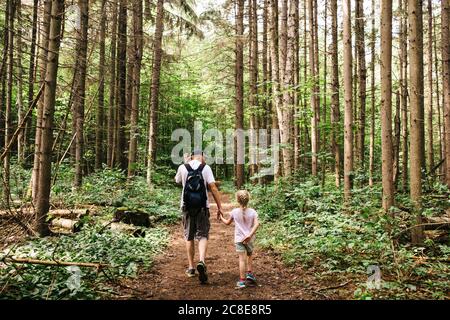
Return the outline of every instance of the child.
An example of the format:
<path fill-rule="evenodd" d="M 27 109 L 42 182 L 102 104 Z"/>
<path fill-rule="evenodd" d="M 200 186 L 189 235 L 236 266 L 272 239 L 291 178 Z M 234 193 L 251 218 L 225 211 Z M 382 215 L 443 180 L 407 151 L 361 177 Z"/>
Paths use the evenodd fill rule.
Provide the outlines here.
<path fill-rule="evenodd" d="M 252 272 L 252 260 L 254 236 L 259 225 L 257 212 L 253 209 L 247 207 L 250 195 L 247 190 L 241 190 L 236 193 L 237 201 L 240 207 L 232 210 L 229 219 L 225 219 L 221 214 L 221 219 L 224 224 L 229 225 L 234 221 L 235 225 L 235 238 L 236 250 L 239 255 L 239 262 L 240 278 L 237 284 L 237 288 L 244 288 L 248 285 L 253 285 L 256 283 L 256 279 Z"/>

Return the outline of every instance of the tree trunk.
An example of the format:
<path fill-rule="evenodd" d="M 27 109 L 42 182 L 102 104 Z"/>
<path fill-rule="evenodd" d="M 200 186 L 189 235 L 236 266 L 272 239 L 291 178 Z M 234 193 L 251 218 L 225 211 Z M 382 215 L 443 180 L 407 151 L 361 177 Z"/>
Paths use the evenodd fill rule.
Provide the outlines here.
<path fill-rule="evenodd" d="M 41 151 L 42 129 L 42 121 L 44 109 L 44 100 L 45 94 L 43 94 L 38 103 L 36 124 L 35 143 L 35 150 L 31 186 L 32 184 L 32 198 L 34 203 L 37 199 L 39 183 L 41 160 L 40 161 Z M 52 4 L 52 0 L 45 0 L 44 5 L 44 13 L 42 25 L 40 28 L 40 54 L 39 58 L 40 80 L 41 84 L 45 83 L 47 64 L 48 49 L 50 26 Z"/>
<path fill-rule="evenodd" d="M 5 12 L 4 16 L 3 37 L 3 48 L 1 65 L 0 72 L 1 91 L 0 94 L 0 130 L 4 130 L 5 125 L 4 120 L 4 109 L 6 109 L 6 78 L 8 58 L 8 47 L 9 43 L 8 36 L 8 25 L 9 17 L 8 19 L 9 9 L 9 4 L 6 4 Z M 3 148 L 5 145 L 4 137 L 5 139 L 3 132 L 0 136 L 0 148 Z"/>
<path fill-rule="evenodd" d="M 84 142 L 84 116 L 85 108 L 86 90 L 87 48 L 88 35 L 89 5 L 89 0 L 79 0 L 78 4 L 81 16 L 80 21 L 80 28 L 77 35 L 77 70 L 75 70 L 76 80 L 73 109 L 74 110 L 75 132 L 75 175 L 73 184 L 75 188 L 79 188 L 82 183 L 83 172 Z"/>
<path fill-rule="evenodd" d="M 126 98 L 127 54 L 127 1 L 121 0 L 119 2 L 118 33 L 118 53 L 117 57 L 118 59 L 117 64 L 118 86 L 118 103 L 116 111 L 116 136 L 115 155 L 116 165 L 123 170 L 127 170 L 127 160 L 125 154 L 125 147 L 126 143 L 125 128 Z"/>
<path fill-rule="evenodd" d="M 338 38 L 337 0 L 331 0 L 332 31 L 332 44 L 331 49 L 332 69 L 331 90 L 332 88 L 331 97 L 331 145 L 335 162 L 334 166 L 335 170 L 335 183 L 336 187 L 339 187 L 341 183 L 340 174 L 341 170 L 340 166 L 341 160 L 341 156 L 339 144 L 340 118 L 339 77 Z"/>
<path fill-rule="evenodd" d="M 13 75 L 14 65 L 14 27 L 15 9 L 14 0 L 8 0 L 7 3 L 8 17 L 7 21 L 8 27 L 8 48 L 7 77 L 6 81 L 7 85 L 6 94 L 5 123 L 4 141 L 5 147 L 9 144 L 11 136 L 12 118 L 12 108 L 14 73 Z M 3 202 L 6 207 L 9 207 L 10 191 L 10 151 L 5 149 L 6 153 L 3 162 Z"/>
<path fill-rule="evenodd" d="M 112 1 L 111 17 L 112 21 L 111 34 L 111 41 L 110 48 L 111 46 L 110 71 L 109 96 L 108 122 L 107 147 L 107 165 L 112 168 L 114 165 L 114 146 L 115 122 L 116 98 L 116 57 L 117 23 L 117 0 Z"/>
<path fill-rule="evenodd" d="M 28 75 L 28 86 L 27 105 L 29 106 L 32 104 L 34 97 L 35 67 L 36 59 L 36 48 L 37 28 L 38 14 L 39 0 L 33 0 L 32 31 L 30 49 L 30 55 Z M 32 113 L 26 120 L 26 126 L 24 130 L 25 147 L 25 151 L 26 155 L 31 151 L 31 141 L 32 125 Z"/>
<path fill-rule="evenodd" d="M 364 169 L 365 163 L 365 137 L 366 105 L 366 81 L 367 75 L 365 54 L 365 23 L 364 6 L 363 1 L 356 1 L 356 47 L 358 59 L 358 83 L 359 117 L 359 125 L 357 141 L 359 168 Z"/>
<path fill-rule="evenodd" d="M 64 0 L 52 0 L 51 7 L 52 7 L 51 18 L 48 41 L 48 51 L 46 72 L 45 81 L 46 85 L 44 95 L 44 109 L 42 121 L 42 130 L 41 153 L 40 159 L 41 165 L 39 172 L 39 185 L 36 203 L 36 231 L 40 236 L 44 236 L 48 234 L 47 214 L 49 209 L 51 182 L 51 162 L 53 138 L 53 125 L 55 106 L 59 52 L 61 36 L 61 25 L 62 15 L 64 11 Z"/>
<path fill-rule="evenodd" d="M 300 127 L 299 123 L 300 115 L 300 97 L 301 99 L 300 90 L 300 32 L 300 19 L 299 4 L 299 0 L 294 0 L 295 9 L 294 20 L 294 43 L 295 41 L 294 60 L 295 69 L 294 78 L 294 112 L 293 125 L 294 159 L 294 166 L 293 168 L 295 172 L 298 172 L 300 165 L 300 156 L 301 152 L 300 149 L 301 145 L 300 138 Z"/>
<path fill-rule="evenodd" d="M 408 87 L 407 83 L 408 75 L 407 35 L 407 9 L 405 0 L 401 0 L 400 3 L 401 18 L 400 33 L 400 68 L 401 66 L 400 77 L 401 94 L 402 124 L 402 188 L 403 192 L 407 192 L 408 180 L 408 156 L 409 152 L 408 141 L 408 93 Z M 405 3 L 405 8 L 402 7 L 403 3 Z"/>
<path fill-rule="evenodd" d="M 422 1 L 418 0 L 408 0 L 409 39 L 410 83 L 410 120 L 411 118 L 410 131 L 411 138 L 410 147 L 410 190 L 411 200 L 414 206 L 414 213 L 415 217 L 413 223 L 415 225 L 420 225 L 422 221 L 421 211 L 422 209 L 422 179 L 421 172 L 423 161 L 423 143 L 424 139 L 423 122 L 423 109 L 424 105 L 423 94 L 424 90 L 423 75 L 423 40 Z M 412 243 L 418 244 L 423 242 L 423 228 L 418 226 L 412 229 Z"/>
<path fill-rule="evenodd" d="M 143 9 L 141 0 L 135 0 L 133 3 L 133 46 L 134 44 L 133 60 L 132 95 L 131 104 L 132 106 L 130 116 L 130 137 L 129 152 L 128 175 L 129 178 L 134 176 L 137 158 L 138 122 L 139 117 L 140 87 L 140 76 L 142 59 L 143 45 Z"/>
<path fill-rule="evenodd" d="M 441 26 L 442 30 L 441 35 L 442 64 L 443 82 L 443 91 L 444 101 L 443 105 L 444 115 L 445 144 L 446 162 L 446 173 L 445 175 L 447 184 L 450 188 L 450 28 L 449 24 L 450 16 L 450 0 L 442 0 Z"/>
<path fill-rule="evenodd" d="M 104 136 L 104 112 L 105 104 L 104 106 L 105 92 L 105 73 L 106 69 L 105 54 L 106 21 L 107 17 L 106 10 L 106 0 L 102 0 L 101 5 L 100 37 L 100 47 L 99 76 L 98 103 L 97 109 L 96 120 L 97 124 L 96 128 L 95 167 L 97 170 L 101 169 L 104 161 L 104 150 L 103 146 Z"/>
<path fill-rule="evenodd" d="M 156 138 L 158 118 L 159 100 L 160 79 L 162 56 L 162 42 L 164 26 L 164 7 L 163 9 L 164 0 L 158 0 L 157 5 L 156 22 L 154 40 L 153 66 L 152 75 L 152 79 L 150 95 L 150 121 L 149 125 L 148 152 L 147 177 L 147 183 L 150 188 L 151 186 L 151 172 L 153 165 L 156 160 Z"/>
<path fill-rule="evenodd" d="M 438 52 L 436 26 L 436 16 L 433 15 L 433 31 L 435 35 L 433 42 L 434 48 L 434 65 L 436 92 L 436 101 L 438 117 L 439 141 L 439 155 L 440 159 L 444 159 L 444 163 L 439 167 L 439 171 L 440 181 L 445 184 L 445 172 L 446 168 L 445 163 L 445 147 L 444 134 L 443 113 L 441 110 L 441 100 L 439 78 L 441 77 L 441 73 L 439 70 L 439 65 Z"/>
<path fill-rule="evenodd" d="M 394 203 L 393 167 L 393 154 L 392 131 L 392 47 L 392 2 L 389 0 L 382 0 L 381 13 L 381 122 L 382 164 L 382 184 L 383 190 L 382 203 L 383 209 L 387 214 Z"/>
<path fill-rule="evenodd" d="M 279 49 L 278 34 L 279 36 L 278 27 L 278 0 L 270 0 L 269 23 L 271 62 L 272 95 L 273 99 L 272 102 L 273 110 L 272 127 L 275 129 L 279 129 L 279 121 L 282 104 L 280 90 L 281 92 L 280 79 L 280 68 Z M 275 162 L 275 179 L 277 179 L 280 174 L 279 168 L 279 164 Z"/>
<path fill-rule="evenodd" d="M 428 82 L 427 103 L 427 133 L 428 137 L 427 144 L 427 156 L 428 172 L 433 176 L 435 175 L 432 171 L 435 165 L 434 162 L 434 152 L 433 148 L 434 144 L 433 133 L 433 49 L 433 38 L 432 7 L 431 0 L 428 0 L 427 6 L 428 20 L 428 30 L 427 53 L 427 78 Z"/>
<path fill-rule="evenodd" d="M 250 129 L 254 130 L 256 139 L 253 140 L 257 143 L 257 131 L 259 126 L 258 121 L 259 108 L 258 93 L 258 27 L 257 4 L 257 0 L 249 0 L 248 4 L 249 20 L 249 62 L 250 84 L 249 97 L 250 119 Z M 251 161 L 250 166 L 250 176 L 256 175 L 258 170 L 257 163 L 258 163 L 257 150 L 252 145 L 250 148 L 250 157 Z M 255 184 L 256 180 L 254 180 Z"/>
<path fill-rule="evenodd" d="M 398 90 L 395 94 L 396 98 L 396 112 L 394 117 L 394 121 L 393 144 L 393 174 L 394 192 L 398 191 L 397 190 L 399 173 L 399 167 L 400 145 L 400 138 L 401 140 L 400 133 L 400 116 L 401 111 L 400 100 L 400 93 Z"/>
<path fill-rule="evenodd" d="M 317 38 L 315 22 L 316 22 L 314 13 L 314 9 L 317 5 L 317 0 L 309 0 L 308 3 L 309 25 L 310 39 L 309 47 L 310 63 L 310 73 L 312 81 L 311 100 L 311 108 L 312 112 L 311 125 L 311 142 L 312 164 L 311 168 L 313 176 L 317 176 L 318 156 L 318 119 L 319 115 L 318 104 L 318 81 L 316 54 L 315 50 Z"/>
<path fill-rule="evenodd" d="M 278 112 L 279 116 L 279 125 L 281 133 L 282 143 L 284 146 L 289 145 L 289 148 L 283 147 L 283 171 L 285 176 L 291 175 L 292 171 L 292 156 L 293 154 L 291 145 L 293 141 L 292 129 L 294 105 L 294 94 L 293 94 L 295 67 L 295 16 L 296 4 L 294 0 L 291 0 L 289 4 L 288 13 L 288 23 L 287 38 L 286 57 L 287 55 L 286 64 L 284 69 L 283 86 L 283 108 Z"/>
<path fill-rule="evenodd" d="M 16 103 L 17 107 L 18 123 L 22 123 L 23 118 L 25 113 L 23 99 L 23 85 L 24 71 L 23 67 L 22 58 L 24 49 L 22 37 L 23 37 L 22 30 L 23 17 L 22 16 L 22 5 L 21 1 L 17 1 L 16 4 L 17 17 L 17 21 L 18 27 L 16 31 L 17 35 L 16 39 L 17 43 L 17 94 Z M 17 162 L 22 166 L 24 165 L 25 157 L 25 140 L 24 131 L 20 130 L 18 134 L 17 141 Z"/>
<path fill-rule="evenodd" d="M 375 49 L 376 34 L 375 23 L 375 0 L 371 0 L 371 5 L 372 28 L 371 33 L 371 43 L 370 47 L 371 53 L 371 62 L 370 66 L 371 72 L 371 122 L 370 135 L 369 158 L 369 186 L 373 188 L 374 180 L 374 157 L 375 135 L 375 105 L 376 107 L 375 98 L 375 60 L 376 56 Z"/>
<path fill-rule="evenodd" d="M 243 37 L 244 33 L 244 0 L 236 0 L 236 48 L 235 77 L 235 88 L 236 92 L 235 105 L 235 114 L 236 118 L 235 123 L 235 130 L 243 130 L 244 124 L 244 112 L 243 108 L 244 90 L 244 77 L 243 62 L 244 56 L 243 52 L 244 48 L 244 41 Z M 235 139 L 235 159 L 236 181 L 236 187 L 239 189 L 244 185 L 244 165 L 239 156 L 244 150 L 238 150 L 240 145 L 238 142 L 238 136 Z"/>
<path fill-rule="evenodd" d="M 350 0 L 344 0 L 343 13 L 343 21 L 344 26 L 343 31 L 344 53 L 344 70 L 343 68 L 344 86 L 345 112 L 344 125 L 344 196 L 346 204 L 348 204 L 351 198 L 351 194 L 353 173 L 353 115 L 352 92 L 352 47 L 351 24 L 351 7 Z"/>

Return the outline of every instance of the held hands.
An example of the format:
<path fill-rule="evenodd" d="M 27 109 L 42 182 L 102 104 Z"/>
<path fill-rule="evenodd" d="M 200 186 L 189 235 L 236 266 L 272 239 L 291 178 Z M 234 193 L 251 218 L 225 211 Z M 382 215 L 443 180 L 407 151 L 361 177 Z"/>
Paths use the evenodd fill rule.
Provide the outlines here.
<path fill-rule="evenodd" d="M 244 243 L 242 244 L 246 244 L 251 241 L 252 235 L 248 235 L 242 242 Z"/>
<path fill-rule="evenodd" d="M 217 219 L 220 220 L 221 218 L 222 216 L 223 218 L 223 213 L 221 209 L 222 208 L 218 208 L 217 213 Z"/>

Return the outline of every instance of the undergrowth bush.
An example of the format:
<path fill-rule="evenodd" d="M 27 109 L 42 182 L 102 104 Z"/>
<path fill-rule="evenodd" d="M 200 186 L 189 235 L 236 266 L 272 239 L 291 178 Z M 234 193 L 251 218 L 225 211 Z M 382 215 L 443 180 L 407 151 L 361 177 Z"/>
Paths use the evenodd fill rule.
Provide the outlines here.
<path fill-rule="evenodd" d="M 146 235 L 142 238 L 137 238 L 108 230 L 103 230 L 99 225 L 95 226 L 87 226 L 79 233 L 72 235 L 34 239 L 22 245 L 8 249 L 1 253 L 0 259 L 6 256 L 30 258 L 41 260 L 52 260 L 76 262 L 91 262 L 108 264 L 108 267 L 100 271 L 95 268 L 68 266 L 48 266 L 33 264 L 0 263 L 0 298 L 5 299 L 96 299 L 112 295 L 114 291 L 108 285 L 111 280 L 115 280 L 121 277 L 134 277 L 139 267 L 150 268 L 154 254 L 160 253 L 166 246 L 168 239 L 168 231 L 164 228 L 146 229 Z"/>
<path fill-rule="evenodd" d="M 254 186 L 250 186 L 252 197 L 252 204 L 258 211 L 263 223 L 257 239 L 262 248 L 271 248 L 281 253 L 287 264 L 300 264 L 308 268 L 316 268 L 321 274 L 334 273 L 342 273 L 367 279 L 366 271 L 369 266 L 379 266 L 383 273 L 384 277 L 382 294 L 394 294 L 399 297 L 408 294 L 405 288 L 421 289 L 422 294 L 439 298 L 444 297 L 450 285 L 448 262 L 450 256 L 448 245 L 435 243 L 428 239 L 422 247 L 413 247 L 409 244 L 408 233 L 403 231 L 410 226 L 411 214 L 405 219 L 405 212 L 401 212 L 398 208 L 393 208 L 392 217 L 381 212 L 381 186 L 354 188 L 352 199 L 348 207 L 343 206 L 343 190 L 335 188 L 333 180 L 330 176 L 323 187 L 316 181 L 295 182 L 282 180 L 275 184 Z M 449 206 L 448 191 L 446 187 L 438 186 L 432 197 L 424 196 L 425 214 L 434 215 L 441 213 Z M 372 293 L 368 294 L 364 283 L 357 293 L 356 298 L 370 298 Z M 406 198 L 400 193 L 397 202 L 407 209 L 411 204 L 402 201 Z M 436 194 L 448 195 L 437 198 Z M 432 257 L 428 261 L 423 257 Z"/>

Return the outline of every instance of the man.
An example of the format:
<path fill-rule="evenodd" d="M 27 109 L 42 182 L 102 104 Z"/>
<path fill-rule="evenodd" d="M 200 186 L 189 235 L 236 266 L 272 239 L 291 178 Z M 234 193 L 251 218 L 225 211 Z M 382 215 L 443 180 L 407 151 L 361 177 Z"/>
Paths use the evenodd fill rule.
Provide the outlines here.
<path fill-rule="evenodd" d="M 187 163 L 179 166 L 175 179 L 176 183 L 182 184 L 183 188 L 180 205 L 183 217 L 184 236 L 186 243 L 186 248 L 189 266 L 185 273 L 189 277 L 195 277 L 194 259 L 195 251 L 195 245 L 194 240 L 198 240 L 199 261 L 196 267 L 199 274 L 199 279 L 202 284 L 206 283 L 208 279 L 205 261 L 209 236 L 210 225 L 209 216 L 210 218 L 208 196 L 207 188 L 211 191 L 218 208 L 217 219 L 220 219 L 222 212 L 220 194 L 217 188 L 211 167 L 205 163 L 203 152 L 199 150 L 195 150 L 191 156 L 191 160 Z M 205 199 L 200 206 L 195 207 L 190 203 L 191 199 L 187 193 L 186 182 L 188 177 L 194 177 L 196 173 L 204 185 L 203 191 Z"/>

